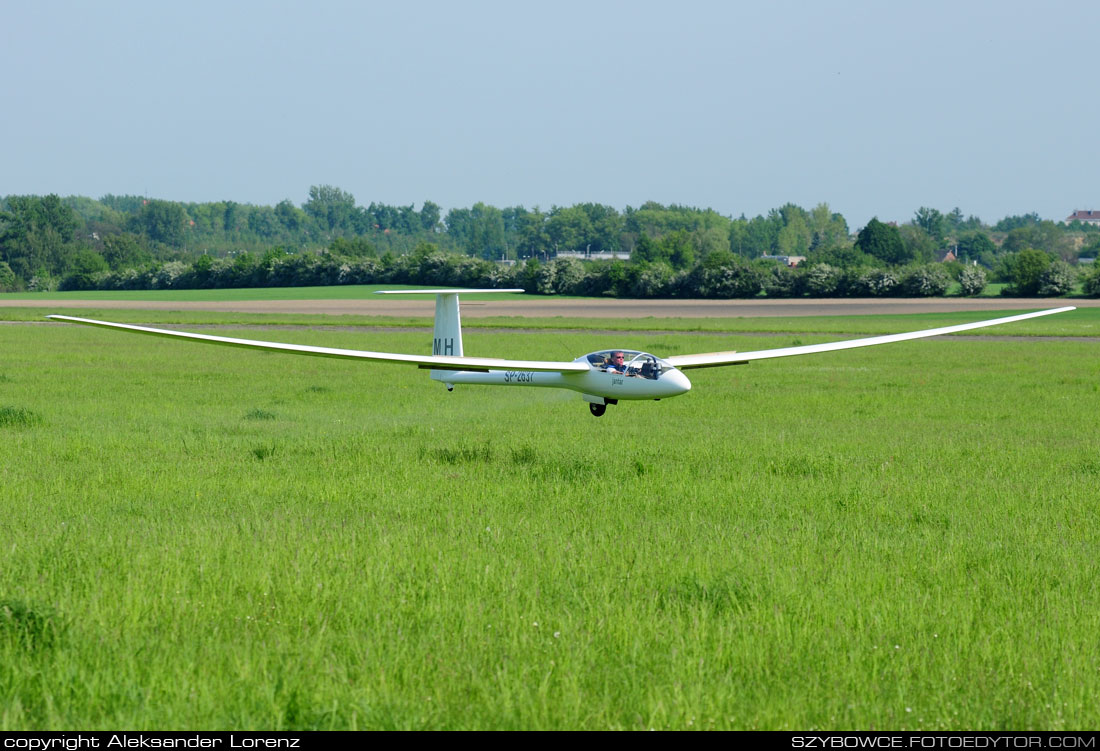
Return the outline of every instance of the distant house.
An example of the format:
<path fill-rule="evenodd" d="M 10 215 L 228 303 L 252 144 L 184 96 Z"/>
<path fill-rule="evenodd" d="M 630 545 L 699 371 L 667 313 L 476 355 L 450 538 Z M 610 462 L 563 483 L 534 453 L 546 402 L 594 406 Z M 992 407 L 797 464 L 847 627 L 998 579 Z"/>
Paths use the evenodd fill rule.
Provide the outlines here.
<path fill-rule="evenodd" d="M 554 256 L 558 258 L 575 258 L 587 260 L 612 260 L 616 259 L 629 260 L 631 256 L 630 252 L 626 251 L 603 251 L 595 252 L 573 251 L 558 251 Z"/>
<path fill-rule="evenodd" d="M 1075 210 L 1071 215 L 1064 220 L 1064 224 L 1068 224 L 1077 221 L 1087 224 L 1100 226 L 1100 211 L 1086 210 Z"/>
<path fill-rule="evenodd" d="M 937 262 L 944 263 L 952 262 L 957 260 L 957 256 L 953 247 L 948 249 L 938 250 L 936 253 L 936 258 Z"/>
<path fill-rule="evenodd" d="M 781 262 L 790 267 L 795 267 L 805 260 L 804 256 L 769 255 L 765 254 L 761 257 L 767 260 L 773 260 Z"/>

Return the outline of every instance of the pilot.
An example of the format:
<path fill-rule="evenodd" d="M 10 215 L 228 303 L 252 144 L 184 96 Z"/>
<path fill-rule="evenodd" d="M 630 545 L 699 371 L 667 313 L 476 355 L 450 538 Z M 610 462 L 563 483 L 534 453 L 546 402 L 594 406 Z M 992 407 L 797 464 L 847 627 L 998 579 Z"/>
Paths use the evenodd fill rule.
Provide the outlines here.
<path fill-rule="evenodd" d="M 608 372 L 617 372 L 625 374 L 627 369 L 624 360 L 624 353 L 621 351 L 613 351 L 607 365 Z"/>

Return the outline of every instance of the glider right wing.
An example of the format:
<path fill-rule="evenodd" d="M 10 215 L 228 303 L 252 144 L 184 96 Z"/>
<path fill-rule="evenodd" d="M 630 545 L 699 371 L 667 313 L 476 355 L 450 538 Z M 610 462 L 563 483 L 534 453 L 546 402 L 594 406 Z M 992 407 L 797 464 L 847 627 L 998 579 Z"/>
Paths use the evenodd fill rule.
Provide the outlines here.
<path fill-rule="evenodd" d="M 745 352 L 720 352 L 672 356 L 663 358 L 676 368 L 685 369 L 742 364 L 757 360 L 826 352 L 864 347 L 936 336 L 1029 319 L 1074 310 L 1074 306 L 1057 308 L 989 320 L 911 332 L 810 345 Z"/>

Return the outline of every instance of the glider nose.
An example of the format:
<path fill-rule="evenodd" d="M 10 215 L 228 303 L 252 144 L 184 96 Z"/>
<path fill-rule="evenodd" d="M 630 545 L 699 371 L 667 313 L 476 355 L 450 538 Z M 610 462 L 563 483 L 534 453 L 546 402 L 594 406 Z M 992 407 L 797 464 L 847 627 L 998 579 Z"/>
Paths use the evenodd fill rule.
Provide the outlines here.
<path fill-rule="evenodd" d="M 668 396 L 674 396 L 686 393 L 691 390 L 691 384 L 687 377 L 679 370 L 673 369 L 661 375 L 661 382 L 664 383 Z"/>

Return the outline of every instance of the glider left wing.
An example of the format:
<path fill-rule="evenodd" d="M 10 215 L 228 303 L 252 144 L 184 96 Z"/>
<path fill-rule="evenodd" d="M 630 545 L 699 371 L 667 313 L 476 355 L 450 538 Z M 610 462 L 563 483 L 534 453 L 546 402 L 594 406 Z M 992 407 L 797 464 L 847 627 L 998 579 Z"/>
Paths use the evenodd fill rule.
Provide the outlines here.
<path fill-rule="evenodd" d="M 367 361 L 397 363 L 416 365 L 423 369 L 461 371 L 515 370 L 549 372 L 586 372 L 590 369 L 585 363 L 569 362 L 510 360 L 491 358 L 401 354 L 332 348 L 224 337 L 57 315 L 47 315 L 49 319 L 150 335 L 274 352 Z"/>
<path fill-rule="evenodd" d="M 677 369 L 687 369 L 742 364 L 758 360 L 850 349 L 936 336 L 1007 323 L 1074 310 L 1074 306 L 1051 309 L 989 320 L 904 333 L 817 344 L 748 352 L 722 352 L 672 356 L 663 358 Z"/>

